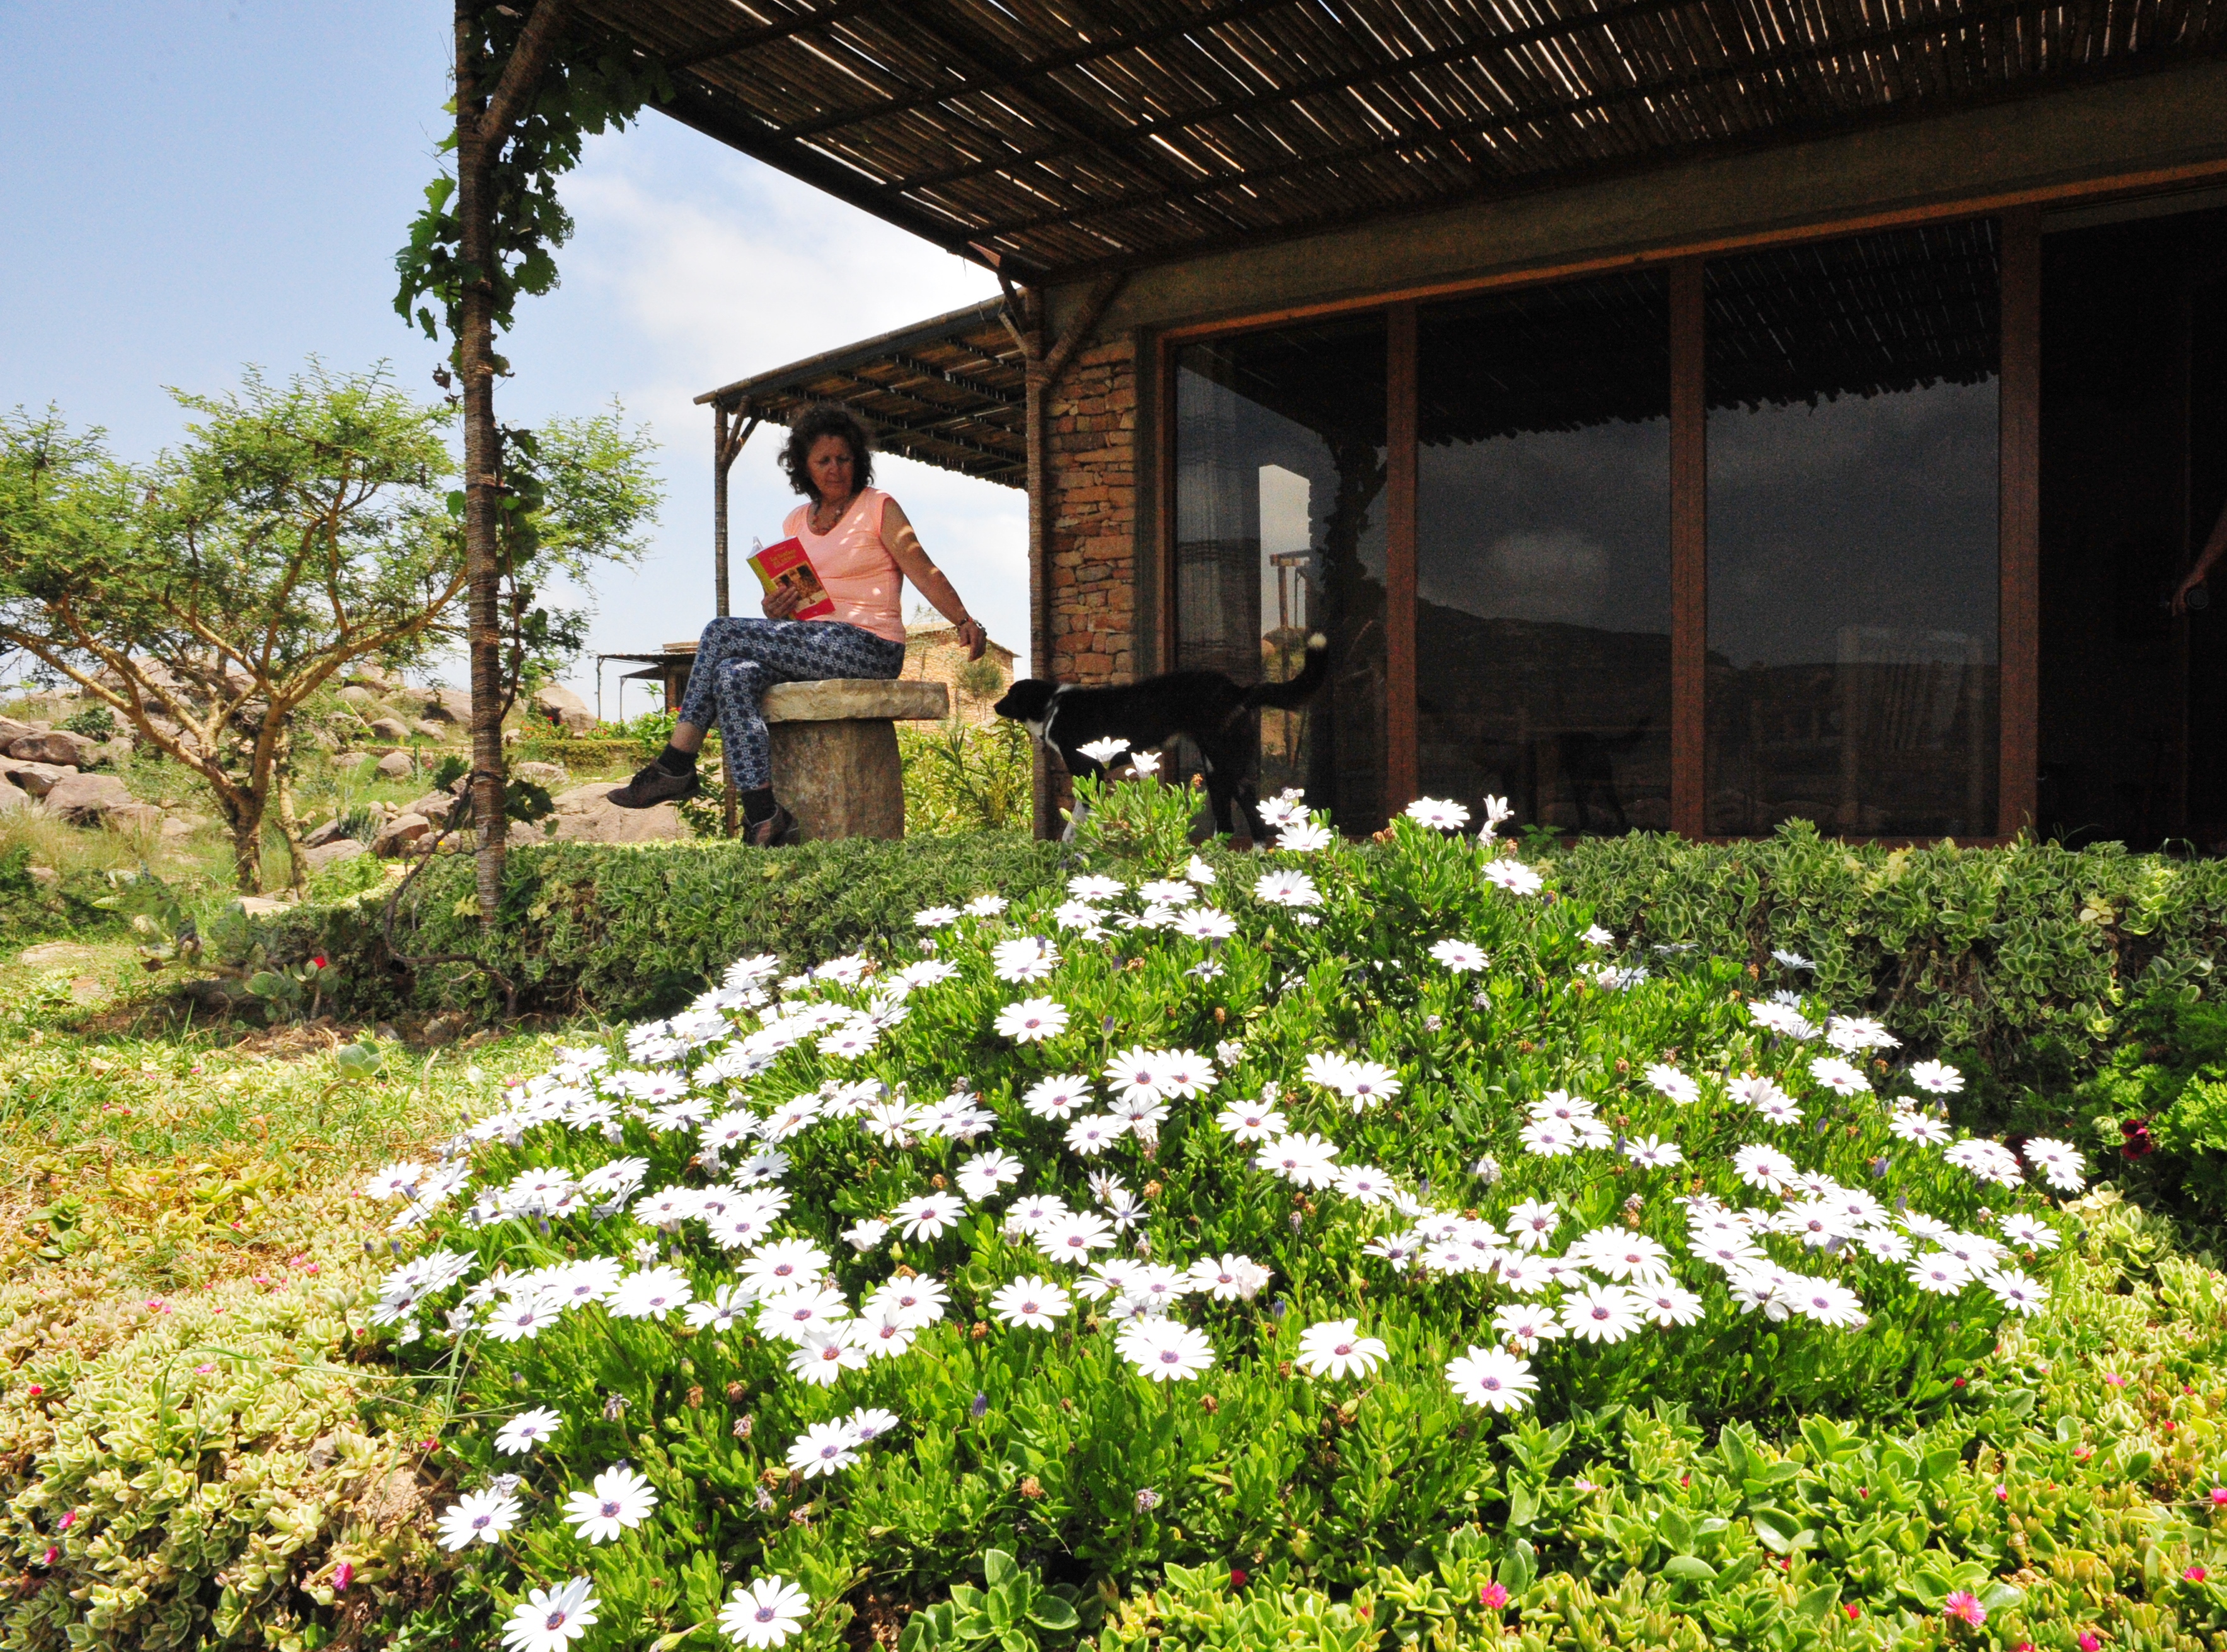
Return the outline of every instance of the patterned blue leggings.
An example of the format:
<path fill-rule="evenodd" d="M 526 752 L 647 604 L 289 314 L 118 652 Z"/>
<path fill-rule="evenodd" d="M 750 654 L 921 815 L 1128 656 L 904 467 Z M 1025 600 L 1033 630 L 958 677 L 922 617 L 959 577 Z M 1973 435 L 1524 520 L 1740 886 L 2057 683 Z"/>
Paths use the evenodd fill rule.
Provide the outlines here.
<path fill-rule="evenodd" d="M 764 690 L 775 683 L 840 679 L 897 679 L 905 661 L 905 646 L 855 626 L 836 621 L 802 621 L 731 616 L 712 619 L 704 628 L 678 718 L 700 729 L 721 730 L 730 782 L 742 791 L 770 786 L 769 735 L 758 705 Z"/>

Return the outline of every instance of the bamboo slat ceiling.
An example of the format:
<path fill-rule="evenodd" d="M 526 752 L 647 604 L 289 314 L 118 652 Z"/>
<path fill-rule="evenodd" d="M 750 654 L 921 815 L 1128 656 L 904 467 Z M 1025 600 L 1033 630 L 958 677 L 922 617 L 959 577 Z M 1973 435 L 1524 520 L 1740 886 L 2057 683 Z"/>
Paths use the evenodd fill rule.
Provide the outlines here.
<path fill-rule="evenodd" d="M 878 450 L 898 453 L 938 467 L 1012 486 L 1026 486 L 1022 352 L 999 316 L 999 301 L 990 301 L 707 392 L 695 399 L 773 424 L 787 424 L 800 408 L 823 401 L 845 404 L 866 418 Z"/>
<path fill-rule="evenodd" d="M 585 0 L 587 19 L 668 66 L 677 92 L 667 112 L 738 149 L 945 246 L 1031 279 L 1138 265 L 1418 208 L 1495 196 L 1707 151 L 2009 97 L 2227 49 L 2227 0 Z"/>

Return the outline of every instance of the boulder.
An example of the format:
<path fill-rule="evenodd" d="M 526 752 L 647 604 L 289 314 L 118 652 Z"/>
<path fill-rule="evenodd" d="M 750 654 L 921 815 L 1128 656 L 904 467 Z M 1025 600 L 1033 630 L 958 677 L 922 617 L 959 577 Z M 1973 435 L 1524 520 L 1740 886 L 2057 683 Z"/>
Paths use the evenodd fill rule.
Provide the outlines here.
<path fill-rule="evenodd" d="M 377 771 L 380 775 L 391 779 L 405 779 L 414 774 L 416 766 L 409 754 L 402 751 L 391 752 L 378 760 Z"/>
<path fill-rule="evenodd" d="M 10 757 L 32 762 L 84 767 L 97 743 L 85 737 L 63 730 L 22 736 L 10 743 L 6 752 Z"/>
<path fill-rule="evenodd" d="M 30 807 L 33 801 L 30 794 L 4 777 L 0 777 L 0 815 L 18 809 Z"/>
<path fill-rule="evenodd" d="M 302 841 L 305 849 L 313 849 L 340 839 L 342 830 L 341 820 L 336 816 L 327 820 L 303 835 Z"/>
<path fill-rule="evenodd" d="M 412 730 L 399 720 L 391 718 L 382 718 L 372 721 L 369 730 L 376 739 L 391 743 L 407 743 Z"/>
<path fill-rule="evenodd" d="M 353 838 L 337 838 L 314 847 L 305 847 L 304 862 L 308 871 L 313 875 L 333 864 L 368 853 L 367 846 Z"/>
<path fill-rule="evenodd" d="M 570 736 L 579 737 L 590 733 L 599 725 L 597 718 L 577 694 L 560 684 L 548 684 L 537 690 L 533 697 L 534 706 L 544 718 L 562 726 Z"/>
<path fill-rule="evenodd" d="M 360 706 L 378 705 L 378 698 L 371 690 L 360 685 L 352 684 L 341 688 L 339 694 L 340 698 L 349 705 Z"/>
<path fill-rule="evenodd" d="M 62 780 L 77 775 L 79 771 L 73 767 L 0 758 L 0 778 L 5 778 L 38 799 L 46 797 L 53 786 Z"/>
<path fill-rule="evenodd" d="M 370 846 L 372 852 L 386 858 L 398 855 L 432 831 L 432 824 L 421 814 L 406 812 L 385 823 L 374 835 Z"/>
<path fill-rule="evenodd" d="M 510 772 L 513 777 L 551 788 L 565 784 L 571 779 L 568 773 L 561 765 L 533 761 L 524 761 L 511 766 Z"/>
<path fill-rule="evenodd" d="M 146 803 L 136 801 L 111 807 L 103 817 L 101 823 L 113 830 L 157 833 L 165 822 L 164 813 L 158 807 Z"/>
<path fill-rule="evenodd" d="M 345 750 L 334 755 L 333 762 L 335 768 L 346 770 L 352 770 L 374 760 L 373 753 L 358 750 Z"/>
<path fill-rule="evenodd" d="M 80 767 L 115 767 L 126 763 L 132 758 L 136 747 L 129 737 L 119 736 L 92 747 Z"/>
<path fill-rule="evenodd" d="M 467 691 L 445 687 L 424 689 L 424 717 L 431 721 L 469 724 L 471 714 L 471 696 Z"/>
<path fill-rule="evenodd" d="M 412 731 L 427 738 L 439 741 L 447 739 L 451 731 L 451 726 L 427 718 L 418 720 L 412 725 Z"/>
<path fill-rule="evenodd" d="M 136 807 L 137 801 L 123 781 L 110 775 L 79 774 L 69 775 L 54 781 L 45 795 L 48 811 L 75 824 L 97 824 L 113 811 Z"/>
<path fill-rule="evenodd" d="M 16 740 L 25 738 L 45 731 L 31 724 L 0 715 L 0 753 Z"/>
<path fill-rule="evenodd" d="M 191 836 L 208 823 L 201 817 L 173 815 L 166 817 L 162 825 L 161 836 L 168 839 L 183 839 Z"/>
<path fill-rule="evenodd" d="M 624 810 L 608 801 L 612 786 L 607 781 L 578 786 L 555 796 L 555 838 L 561 842 L 621 843 L 687 839 L 691 835 L 674 806 L 669 803 L 642 810 Z"/>
<path fill-rule="evenodd" d="M 291 904 L 290 901 L 274 896 L 245 896 L 239 897 L 237 903 L 242 912 L 250 917 L 275 915 L 288 910 Z"/>
<path fill-rule="evenodd" d="M 360 662 L 349 670 L 348 679 L 351 684 L 361 685 L 378 695 L 392 692 L 399 686 L 399 678 L 374 664 Z"/>
<path fill-rule="evenodd" d="M 447 793 L 431 793 L 402 806 L 402 812 L 418 814 L 437 824 L 446 816 L 455 801 L 455 796 Z"/>

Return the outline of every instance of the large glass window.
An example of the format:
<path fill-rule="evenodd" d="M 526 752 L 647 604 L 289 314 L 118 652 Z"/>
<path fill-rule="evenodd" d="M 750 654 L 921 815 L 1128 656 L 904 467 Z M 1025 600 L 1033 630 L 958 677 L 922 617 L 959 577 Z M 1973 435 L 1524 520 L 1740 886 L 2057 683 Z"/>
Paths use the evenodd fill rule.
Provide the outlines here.
<path fill-rule="evenodd" d="M 1707 826 L 1713 833 L 1752 835 L 1797 817 L 1843 834 L 1975 836 L 1996 829 L 1999 277 L 1995 225 L 1987 220 L 1854 237 L 1712 260 L 1707 267 Z"/>
<path fill-rule="evenodd" d="M 1241 683 L 1290 677 L 1300 668 L 1309 631 L 1322 630 L 1331 641 L 1332 679 L 1305 710 L 1260 714 L 1259 787 L 1264 796 L 1296 786 L 1348 832 L 1375 830 L 1385 822 L 1386 330 L 1380 316 L 1319 326 L 1248 334 L 1183 348 L 1177 356 L 1176 629 L 1178 667 L 1220 669 Z"/>
<path fill-rule="evenodd" d="M 1426 309 L 1420 318 L 1416 660 L 1419 780 L 1422 794 L 1477 805 L 1486 793 L 1509 797 L 1519 820 L 1581 833 L 1667 829 L 1670 823 L 1669 361 L 1666 279 L 1652 272 L 1518 290 Z"/>

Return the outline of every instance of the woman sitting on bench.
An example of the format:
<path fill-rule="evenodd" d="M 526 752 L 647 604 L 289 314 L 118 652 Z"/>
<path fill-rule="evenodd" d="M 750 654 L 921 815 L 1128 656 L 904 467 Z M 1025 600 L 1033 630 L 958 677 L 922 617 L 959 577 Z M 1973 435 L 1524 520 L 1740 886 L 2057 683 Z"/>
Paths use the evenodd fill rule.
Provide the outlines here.
<path fill-rule="evenodd" d="M 718 617 L 704 627 L 671 743 L 609 800 L 622 807 L 642 808 L 699 794 L 696 757 L 709 727 L 721 730 L 730 780 L 741 798 L 745 841 L 764 846 L 794 841 L 796 823 L 772 791 L 769 732 L 758 705 L 764 690 L 775 683 L 833 679 L 896 679 L 905 660 L 905 635 L 898 597 L 906 578 L 954 625 L 972 660 L 980 659 L 989 640 L 945 576 L 928 558 L 900 505 L 871 482 L 871 459 L 866 427 L 845 408 L 826 405 L 807 410 L 794 420 L 781 458 L 793 486 L 808 500 L 785 519 L 783 534 L 800 539 L 834 607 L 833 613 L 808 621 L 791 617 L 802 599 L 784 584 L 763 598 L 764 618 Z"/>

